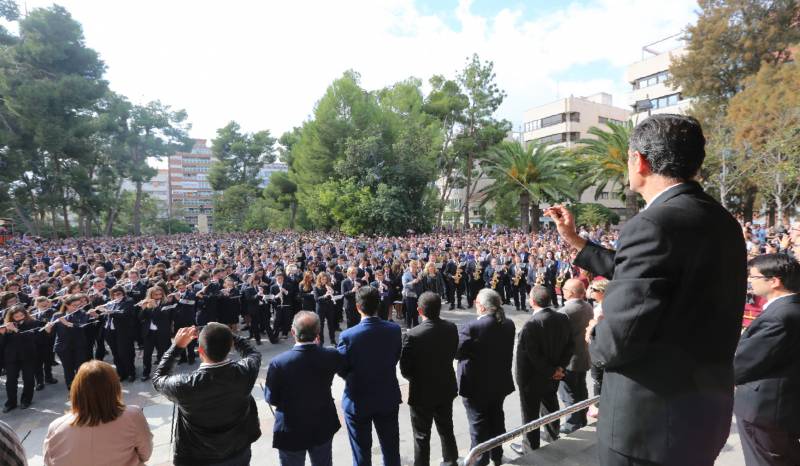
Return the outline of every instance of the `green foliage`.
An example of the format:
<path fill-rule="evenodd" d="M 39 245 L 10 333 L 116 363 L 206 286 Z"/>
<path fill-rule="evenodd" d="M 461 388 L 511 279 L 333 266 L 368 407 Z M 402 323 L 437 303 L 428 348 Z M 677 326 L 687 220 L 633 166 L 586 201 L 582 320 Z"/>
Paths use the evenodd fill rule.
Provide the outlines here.
<path fill-rule="evenodd" d="M 495 225 L 502 225 L 511 228 L 516 228 L 520 226 L 519 196 L 513 192 L 509 191 L 493 199 L 494 203 L 492 209 L 488 210 L 484 220 L 486 224 Z"/>
<path fill-rule="evenodd" d="M 578 197 L 574 189 L 574 162 L 561 148 L 535 142 L 530 142 L 525 149 L 519 142 L 504 142 L 487 155 L 481 165 L 486 175 L 495 181 L 480 191 L 484 196 L 482 203 L 501 198 L 510 193 L 518 199 L 519 211 L 519 223 L 526 231 L 530 224 L 530 208 L 532 203 L 538 213 L 539 202 L 557 202 Z M 534 215 L 533 224 L 534 231 L 538 231 L 538 215 Z"/>
<path fill-rule="evenodd" d="M 227 232 L 242 231 L 251 206 L 255 200 L 258 194 L 257 189 L 249 185 L 233 185 L 214 197 L 214 208 L 213 212 L 214 218 L 214 227 L 216 231 Z"/>
<path fill-rule="evenodd" d="M 212 143 L 212 151 L 215 158 L 209 172 L 208 179 L 213 189 L 220 191 L 224 190 L 233 185 L 249 185 L 254 187 L 259 185 L 261 181 L 258 176 L 260 170 L 265 164 L 274 162 L 276 154 L 275 147 L 275 138 L 271 137 L 270 132 L 266 130 L 251 134 L 242 132 L 238 123 L 233 121 L 217 131 L 217 136 Z"/>
<path fill-rule="evenodd" d="M 569 208 L 575 216 L 577 225 L 585 225 L 589 227 L 600 225 L 606 226 L 611 224 L 615 225 L 619 223 L 620 219 L 618 215 L 612 210 L 600 204 L 594 203 L 586 204 L 575 204 Z"/>

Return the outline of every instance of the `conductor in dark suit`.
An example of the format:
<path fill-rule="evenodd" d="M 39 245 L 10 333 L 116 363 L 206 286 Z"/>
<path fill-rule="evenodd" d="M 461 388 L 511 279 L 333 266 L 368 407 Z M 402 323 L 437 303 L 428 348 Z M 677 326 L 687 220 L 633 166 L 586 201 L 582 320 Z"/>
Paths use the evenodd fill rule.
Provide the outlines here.
<path fill-rule="evenodd" d="M 457 394 L 457 385 L 453 364 L 459 339 L 456 325 L 440 318 L 441 298 L 437 293 L 425 292 L 418 299 L 418 311 L 423 323 L 405 333 L 400 361 L 400 369 L 403 376 L 410 381 L 408 402 L 414 437 L 414 466 L 428 466 L 430 459 L 430 438 L 432 423 L 435 422 L 442 444 L 442 454 L 445 466 L 457 466 L 458 450 L 454 434 L 452 403 Z"/>
<path fill-rule="evenodd" d="M 279 449 L 279 459 L 282 466 L 304 465 L 307 452 L 313 466 L 332 465 L 332 437 L 341 427 L 332 396 L 331 386 L 334 375 L 344 368 L 345 359 L 337 350 L 319 346 L 321 324 L 317 315 L 309 311 L 300 311 L 294 317 L 291 332 L 296 342 L 293 348 L 274 358 L 268 367 L 265 389 L 265 401 L 276 407 L 273 438 L 273 447 Z"/>
<path fill-rule="evenodd" d="M 564 240 L 580 251 L 574 263 L 598 275 L 611 278 L 603 304 L 605 319 L 595 327 L 590 347 L 591 362 L 605 369 L 598 433 L 598 449 L 601 465 L 625 464 L 712 465 L 729 435 L 733 406 L 733 359 L 740 332 L 746 289 L 746 262 L 744 238 L 736 220 L 694 180 L 703 162 L 705 141 L 698 120 L 688 116 L 661 114 L 646 119 L 632 130 L 628 155 L 628 174 L 630 187 L 648 202 L 644 210 L 627 221 L 621 231 L 616 252 L 585 241 L 576 232 L 572 215 L 560 205 L 548 210 Z"/>
<path fill-rule="evenodd" d="M 762 312 L 750 325 L 742 336 L 736 351 L 734 362 L 736 388 L 734 408 L 746 466 L 787 466 L 800 464 L 800 357 L 800 267 L 797 260 L 782 254 L 765 254 L 749 261 L 749 279 L 754 294 L 766 298 L 767 302 Z"/>
<path fill-rule="evenodd" d="M 534 313 L 523 327 L 519 335 L 516 357 L 516 380 L 519 391 L 523 423 L 528 423 L 540 417 L 559 410 L 557 395 L 559 383 L 565 376 L 566 369 L 574 350 L 573 331 L 569 318 L 564 314 L 556 311 L 549 307 L 552 297 L 547 287 L 539 285 L 532 288 L 528 300 Z M 512 450 L 521 455 L 540 447 L 540 431 L 537 429 L 526 434 L 523 445 L 511 444 Z M 545 441 L 554 442 L 559 436 L 559 420 L 545 426 Z"/>
<path fill-rule="evenodd" d="M 467 323 L 459 332 L 459 343 L 457 352 L 459 393 L 462 397 L 470 425 L 471 447 L 505 432 L 503 402 L 506 396 L 515 390 L 512 372 L 512 363 L 515 334 L 515 327 L 513 322 L 505 317 L 500 296 L 496 291 L 486 288 L 478 293 L 475 303 L 478 315 L 477 319 Z M 497 447 L 490 452 L 482 455 L 477 464 L 483 466 L 489 464 L 489 455 L 495 466 L 502 463 L 502 447 Z"/>
<path fill-rule="evenodd" d="M 398 413 L 401 396 L 396 371 L 401 351 L 401 330 L 398 324 L 377 317 L 380 300 L 378 290 L 369 286 L 362 286 L 355 294 L 356 308 L 361 317 L 360 323 L 340 333 L 338 351 L 346 358 L 346 368 L 338 373 L 346 380 L 342 404 L 355 466 L 371 465 L 372 445 L 372 427 L 374 424 L 380 444 L 385 466 L 400 466 Z"/>

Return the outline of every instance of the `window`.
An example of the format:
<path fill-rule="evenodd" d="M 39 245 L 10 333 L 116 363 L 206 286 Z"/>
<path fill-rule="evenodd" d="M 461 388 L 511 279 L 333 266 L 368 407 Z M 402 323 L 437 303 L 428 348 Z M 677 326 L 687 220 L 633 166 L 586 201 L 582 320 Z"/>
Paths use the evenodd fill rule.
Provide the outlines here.
<path fill-rule="evenodd" d="M 663 84 L 667 82 L 670 77 L 670 73 L 667 71 L 663 71 L 658 73 L 640 78 L 633 82 L 633 89 L 641 89 L 653 86 L 657 84 Z"/>
<path fill-rule="evenodd" d="M 571 132 L 566 134 L 568 134 L 568 140 L 571 142 L 578 142 L 580 138 L 580 132 Z"/>
<path fill-rule="evenodd" d="M 665 108 L 671 106 L 676 105 L 682 100 L 680 95 L 680 93 L 673 94 L 653 99 L 651 99 L 652 109 L 658 109 Z"/>
<path fill-rule="evenodd" d="M 555 144 L 559 143 L 566 142 L 567 133 L 558 133 L 548 136 L 543 137 L 536 140 L 539 142 L 545 144 Z"/>
<path fill-rule="evenodd" d="M 554 115 L 546 117 L 541 120 L 541 126 L 542 128 L 562 123 L 565 121 L 565 113 Z"/>
<path fill-rule="evenodd" d="M 604 124 L 612 123 L 620 125 L 624 123 L 622 121 L 607 117 L 599 116 L 598 119 L 598 123 L 603 124 Z"/>
<path fill-rule="evenodd" d="M 569 121 L 572 122 L 580 122 L 580 113 L 578 112 L 570 112 L 569 115 Z"/>

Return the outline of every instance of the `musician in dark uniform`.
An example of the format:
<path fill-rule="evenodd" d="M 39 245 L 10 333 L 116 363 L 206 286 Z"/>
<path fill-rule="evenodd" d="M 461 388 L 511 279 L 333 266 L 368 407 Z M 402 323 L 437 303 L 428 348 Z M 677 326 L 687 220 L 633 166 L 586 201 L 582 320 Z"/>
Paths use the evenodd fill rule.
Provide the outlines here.
<path fill-rule="evenodd" d="M 36 390 L 42 390 L 45 383 L 52 384 L 59 383 L 52 375 L 52 368 L 55 364 L 55 356 L 53 348 L 55 337 L 52 333 L 44 332 L 37 333 L 36 344 L 36 349 L 37 359 L 34 376 L 36 383 Z M 48 323 L 57 310 L 52 304 L 47 294 L 40 294 L 34 301 L 35 306 L 32 317 L 43 323 L 43 325 Z"/>
<path fill-rule="evenodd" d="M 241 297 L 237 288 L 235 281 L 232 277 L 224 278 L 223 286 L 218 296 L 218 314 L 219 322 L 229 326 L 234 333 L 237 329 L 239 318 L 241 311 Z"/>
<path fill-rule="evenodd" d="M 334 303 L 334 290 L 329 281 L 329 276 L 324 272 L 317 275 L 314 291 L 314 295 L 316 307 L 315 309 L 320 321 L 319 342 L 320 346 L 324 345 L 325 339 L 324 331 L 325 329 L 325 323 L 327 320 L 329 337 L 332 346 L 337 346 L 335 333 L 337 328 L 336 319 L 336 309 Z"/>
<path fill-rule="evenodd" d="M 375 269 L 375 280 L 369 284 L 370 286 L 378 290 L 380 298 L 378 313 L 378 317 L 384 320 L 389 320 L 389 312 L 391 308 L 393 300 L 393 293 L 391 281 L 386 278 L 383 269 Z"/>
<path fill-rule="evenodd" d="M 342 283 L 343 306 L 348 329 L 360 323 L 360 318 L 356 310 L 355 299 L 355 293 L 363 284 L 363 282 L 357 278 L 357 268 L 350 266 L 347 271 L 347 277 Z"/>
<path fill-rule="evenodd" d="M 105 323 L 105 336 L 112 354 L 116 369 L 121 381 L 127 380 L 133 383 L 136 379 L 135 364 L 135 351 L 134 346 L 135 334 L 132 330 L 133 322 L 137 321 L 133 300 L 127 297 L 122 286 L 116 285 L 110 290 L 111 300 L 106 307 L 108 311 Z"/>
<path fill-rule="evenodd" d="M 99 360 L 103 360 L 106 353 L 103 326 L 105 319 L 102 315 L 91 320 L 84 330 L 87 336 L 87 348 L 88 354 L 87 359 L 92 359 L 92 357 Z M 102 278 L 96 278 L 92 280 L 92 287 L 88 294 L 90 308 L 95 308 L 104 304 L 109 300 L 109 292 L 106 284 L 106 280 Z"/>
<path fill-rule="evenodd" d="M 327 266 L 331 284 L 334 290 L 334 295 L 341 295 L 342 293 L 341 289 L 342 283 L 346 277 L 339 269 L 335 262 L 329 262 Z M 342 322 L 344 309 L 343 308 L 343 299 L 335 301 L 335 305 L 337 314 L 336 323 L 337 321 L 337 326 L 341 331 L 340 323 Z"/>
<path fill-rule="evenodd" d="M 0 345 L 3 349 L 4 364 L 7 376 L 6 381 L 6 389 L 7 399 L 2 413 L 6 413 L 17 407 L 17 386 L 20 373 L 22 374 L 23 384 L 23 390 L 20 402 L 23 408 L 27 408 L 32 402 L 34 389 L 36 360 L 36 341 L 39 331 L 45 324 L 30 317 L 24 304 L 17 304 L 5 312 L 3 325 L 0 329 Z"/>
<path fill-rule="evenodd" d="M 153 350 L 156 350 L 158 360 L 160 361 L 164 353 L 169 347 L 171 343 L 170 339 L 172 334 L 172 318 L 171 311 L 176 306 L 168 304 L 162 288 L 155 286 L 149 289 L 144 300 L 137 304 L 140 324 L 144 342 L 143 361 L 143 370 L 142 381 L 149 380 L 152 363 Z"/>
<path fill-rule="evenodd" d="M 292 297 L 287 288 L 284 272 L 280 271 L 275 276 L 275 282 L 270 286 L 269 294 L 273 296 L 272 303 L 275 314 L 275 326 L 274 330 L 275 336 L 284 339 L 288 338 L 288 327 L 291 322 Z"/>
<path fill-rule="evenodd" d="M 197 302 L 195 294 L 189 287 L 187 282 L 183 279 L 175 281 L 176 291 L 173 295 L 173 302 L 176 306 L 173 311 L 173 338 L 178 329 L 196 325 L 197 306 Z M 188 344 L 178 363 L 185 363 L 194 364 L 195 358 L 195 349 L 198 341 L 194 340 Z"/>
<path fill-rule="evenodd" d="M 218 282 L 210 280 L 210 275 L 203 273 L 198 277 L 199 281 L 195 286 L 195 296 L 198 300 L 197 307 L 196 321 L 198 326 L 203 326 L 210 322 L 218 322 L 218 316 L 217 310 L 218 300 L 218 295 L 221 288 Z"/>
<path fill-rule="evenodd" d="M 87 360 L 87 344 L 85 332 L 81 326 L 88 322 L 89 317 L 82 309 L 87 298 L 81 294 L 74 294 L 64 298 L 60 311 L 54 314 L 52 320 L 45 330 L 55 333 L 54 351 L 58 356 L 64 372 L 66 385 L 68 390 L 80 365 Z"/>
<path fill-rule="evenodd" d="M 483 279 L 484 267 L 480 260 L 480 257 L 475 250 L 475 255 L 468 259 L 467 264 L 467 274 L 466 278 L 467 294 L 467 302 L 468 308 L 472 308 L 475 299 L 480 289 L 484 288 L 485 284 Z"/>
<path fill-rule="evenodd" d="M 520 256 L 516 255 L 514 258 L 514 264 L 510 267 L 511 294 L 516 310 L 527 311 L 526 299 L 527 293 L 527 278 L 528 270 L 526 264 L 523 263 Z"/>
<path fill-rule="evenodd" d="M 255 340 L 257 345 L 261 345 L 261 329 L 264 325 L 261 320 L 263 315 L 261 311 L 262 302 L 259 288 L 257 282 L 259 278 L 252 274 L 245 277 L 245 283 L 242 287 L 241 291 L 242 307 L 246 320 L 249 320 L 249 328 L 250 338 Z"/>

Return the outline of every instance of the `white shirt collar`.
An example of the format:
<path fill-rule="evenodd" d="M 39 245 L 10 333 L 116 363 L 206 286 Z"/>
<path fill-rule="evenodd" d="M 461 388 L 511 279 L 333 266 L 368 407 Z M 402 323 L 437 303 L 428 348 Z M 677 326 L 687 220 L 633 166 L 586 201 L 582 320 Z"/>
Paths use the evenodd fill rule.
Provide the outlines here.
<path fill-rule="evenodd" d="M 766 311 L 769 306 L 774 302 L 779 299 L 783 298 L 797 294 L 798 293 L 791 293 L 774 298 L 773 298 L 766 302 L 762 309 L 762 312 Z"/>
<path fill-rule="evenodd" d="M 644 208 L 645 210 L 650 206 L 660 197 L 668 191 L 678 186 L 685 184 L 684 182 L 680 182 L 678 183 L 670 186 L 664 189 L 654 196 L 651 200 Z"/>
<path fill-rule="evenodd" d="M 314 345 L 315 345 L 318 343 L 311 341 L 313 342 L 296 342 L 294 345 L 294 347 Z"/>
<path fill-rule="evenodd" d="M 480 320 L 481 318 L 489 316 L 491 314 L 482 314 L 478 316 L 477 320 Z"/>

